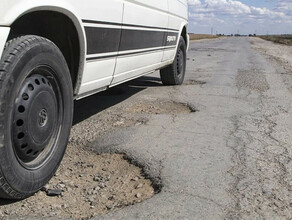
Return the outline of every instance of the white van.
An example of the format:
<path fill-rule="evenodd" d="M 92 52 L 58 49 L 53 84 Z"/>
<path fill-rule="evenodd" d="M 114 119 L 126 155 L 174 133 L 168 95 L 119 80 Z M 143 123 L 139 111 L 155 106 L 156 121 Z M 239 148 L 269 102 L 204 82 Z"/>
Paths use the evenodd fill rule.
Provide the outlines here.
<path fill-rule="evenodd" d="M 186 64 L 186 53 L 189 41 L 187 30 L 188 17 L 186 0 L 35 0 L 0 0 L 0 53 L 1 57 L 0 66 L 0 198 L 20 199 L 30 196 L 46 184 L 54 174 L 64 155 L 72 123 L 73 100 L 82 98 L 124 82 L 160 69 L 162 83 L 166 85 L 181 85 L 184 79 Z"/>

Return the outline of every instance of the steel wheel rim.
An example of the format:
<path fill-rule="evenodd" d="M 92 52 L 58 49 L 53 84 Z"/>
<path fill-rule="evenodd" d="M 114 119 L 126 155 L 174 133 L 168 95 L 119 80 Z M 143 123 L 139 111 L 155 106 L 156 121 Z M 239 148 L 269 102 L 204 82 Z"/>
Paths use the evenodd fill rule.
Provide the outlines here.
<path fill-rule="evenodd" d="M 49 159 L 56 148 L 62 125 L 63 117 L 63 99 L 60 90 L 60 84 L 57 79 L 54 70 L 47 66 L 38 66 L 30 72 L 27 77 L 23 80 L 17 96 L 15 99 L 13 112 L 12 127 L 12 143 L 15 155 L 20 164 L 25 168 L 32 170 L 37 169 L 45 164 Z"/>
<path fill-rule="evenodd" d="M 184 71 L 184 54 L 181 48 L 178 50 L 177 57 L 177 75 L 180 76 L 181 76 Z"/>

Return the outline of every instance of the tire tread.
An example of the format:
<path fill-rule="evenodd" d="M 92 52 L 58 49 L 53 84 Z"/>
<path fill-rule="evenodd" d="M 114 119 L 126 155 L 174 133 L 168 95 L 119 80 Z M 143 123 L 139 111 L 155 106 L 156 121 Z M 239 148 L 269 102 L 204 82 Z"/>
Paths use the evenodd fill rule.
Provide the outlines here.
<path fill-rule="evenodd" d="M 181 82 L 180 82 L 177 76 L 177 59 L 176 56 L 172 64 L 160 70 L 160 74 L 161 80 L 164 85 L 179 85 L 183 83 Z M 183 38 L 184 37 L 180 37 L 179 43 L 179 47 L 183 43 L 185 48 L 185 42 Z M 177 53 L 176 51 L 176 55 L 177 57 Z"/>
<path fill-rule="evenodd" d="M 52 42 L 42 37 L 31 35 L 24 36 L 20 36 L 10 40 L 5 44 L 3 54 L 0 63 L 0 97 L 6 97 L 12 87 L 13 83 L 11 77 L 8 77 L 10 68 L 12 67 L 14 62 L 18 55 L 24 52 L 36 43 L 40 43 L 44 42 L 53 44 Z M 0 198 L 13 199 L 22 199 L 30 196 L 33 194 L 20 193 L 11 188 L 8 183 L 3 174 L 1 167 L 0 168 Z M 6 101 L 5 103 L 6 98 L 0 98 L 0 112 L 0 127 L 3 128 L 4 122 L 4 117 L 6 106 Z M 0 129 L 0 148 L 4 143 L 4 136 L 3 129 Z"/>

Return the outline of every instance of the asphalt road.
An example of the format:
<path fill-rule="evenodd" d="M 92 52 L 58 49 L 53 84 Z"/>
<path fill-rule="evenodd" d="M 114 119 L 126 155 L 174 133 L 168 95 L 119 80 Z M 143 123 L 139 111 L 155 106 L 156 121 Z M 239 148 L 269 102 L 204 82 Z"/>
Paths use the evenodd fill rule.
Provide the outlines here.
<path fill-rule="evenodd" d="M 292 126 L 291 91 L 288 78 L 290 73 L 283 69 L 280 62 L 259 52 L 252 48 L 254 42 L 248 38 L 223 38 L 192 43 L 188 55 L 186 84 L 178 87 L 165 87 L 160 84 L 157 73 L 130 83 L 131 93 L 127 98 L 116 103 L 126 109 L 138 103 L 153 103 L 165 100 L 177 103 L 185 103 L 198 111 L 194 112 L 157 113 L 133 111 L 133 117 L 138 114 L 146 118 L 141 125 L 118 129 L 97 138 L 90 146 L 99 153 L 109 152 L 125 153 L 135 163 L 143 167 L 146 173 L 152 178 L 158 190 L 162 185 L 161 192 L 150 199 L 134 206 L 130 206 L 104 216 L 100 216 L 95 218 L 116 219 L 247 219 L 286 219 L 292 217 L 292 178 L 291 147 L 292 139 L 291 130 Z"/>

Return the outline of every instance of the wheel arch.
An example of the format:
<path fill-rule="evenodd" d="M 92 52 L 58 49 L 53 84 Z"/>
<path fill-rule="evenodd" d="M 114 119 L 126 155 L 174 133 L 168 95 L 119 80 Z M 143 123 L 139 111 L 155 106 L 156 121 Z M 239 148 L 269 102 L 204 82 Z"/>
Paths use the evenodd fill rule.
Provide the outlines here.
<path fill-rule="evenodd" d="M 184 38 L 187 48 L 188 51 L 189 43 L 189 37 L 188 33 L 187 24 L 184 24 L 180 33 L 181 33 L 180 37 L 181 36 Z"/>
<path fill-rule="evenodd" d="M 86 41 L 84 27 L 82 26 L 82 22 L 71 9 L 67 9 L 63 7 L 57 6 L 36 6 L 26 10 L 19 14 L 19 16 L 10 19 L 10 26 L 11 28 L 8 40 L 14 37 L 13 35 L 31 34 L 35 34 L 47 38 L 53 42 L 59 47 L 63 54 L 66 60 L 69 67 L 73 85 L 74 91 L 74 95 L 78 94 L 79 89 L 81 84 L 81 80 L 84 68 L 85 63 L 86 47 Z M 79 39 L 72 39 L 73 43 L 69 38 L 64 40 L 69 44 L 73 44 L 71 49 L 60 43 L 65 36 L 61 34 L 51 33 L 50 31 L 58 30 L 51 27 L 45 25 L 41 22 L 47 21 L 46 22 L 52 18 L 51 23 L 55 18 L 55 14 L 66 19 L 62 21 L 65 23 L 67 22 L 71 23 L 73 28 L 66 33 L 75 36 Z M 19 24 L 22 22 L 27 22 L 36 17 L 36 21 L 31 27 L 26 24 L 27 30 L 25 27 L 19 28 Z M 42 30 L 38 30 L 37 26 L 42 26 L 42 28 Z M 69 31 L 73 31 L 71 34 Z M 45 19 L 43 19 L 45 14 Z M 72 52 L 73 47 L 73 54 Z"/>
<path fill-rule="evenodd" d="M 189 38 L 187 26 L 189 24 L 185 22 L 183 23 L 182 23 L 180 28 L 178 29 L 179 31 L 177 36 L 178 36 L 176 47 L 176 50 L 174 51 L 177 51 L 179 43 L 180 36 L 181 38 L 182 36 L 186 44 L 186 50 L 188 50 L 189 46 Z M 172 59 L 171 59 L 172 61 L 172 63 L 175 58 L 176 53 L 174 53 Z"/>

